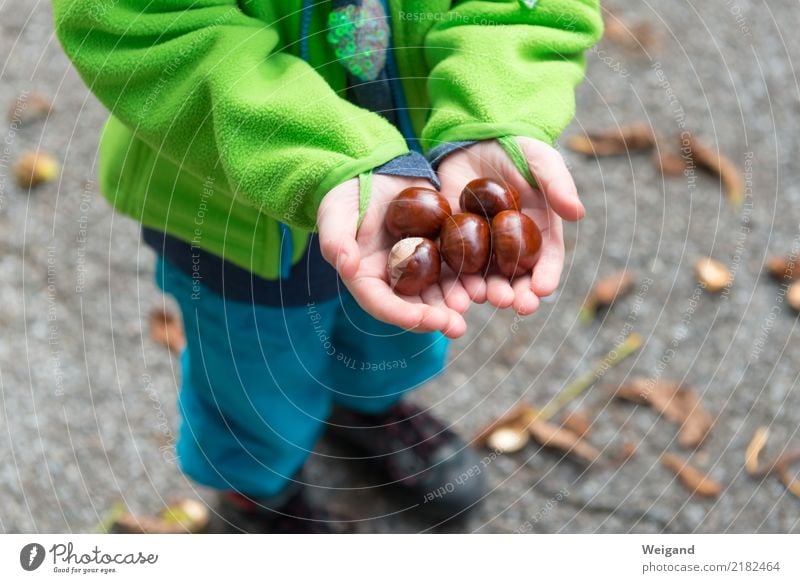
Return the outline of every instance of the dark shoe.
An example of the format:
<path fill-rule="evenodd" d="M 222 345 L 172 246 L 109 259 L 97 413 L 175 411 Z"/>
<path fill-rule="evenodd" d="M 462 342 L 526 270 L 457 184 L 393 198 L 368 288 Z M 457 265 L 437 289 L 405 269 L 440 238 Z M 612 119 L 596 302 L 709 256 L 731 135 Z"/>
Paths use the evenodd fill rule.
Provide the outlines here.
<path fill-rule="evenodd" d="M 334 518 L 327 512 L 309 502 L 305 487 L 296 483 L 291 483 L 286 490 L 275 496 L 267 498 L 251 498 L 236 492 L 221 492 L 218 497 L 215 521 L 217 523 L 213 531 L 227 533 L 294 534 L 323 534 L 338 532 Z"/>
<path fill-rule="evenodd" d="M 459 519 L 476 506 L 486 493 L 485 466 L 478 455 L 458 436 L 432 415 L 407 402 L 400 402 L 383 414 L 367 415 L 336 407 L 329 420 L 329 434 L 358 448 L 370 463 L 379 467 L 420 511 L 437 520 Z"/>

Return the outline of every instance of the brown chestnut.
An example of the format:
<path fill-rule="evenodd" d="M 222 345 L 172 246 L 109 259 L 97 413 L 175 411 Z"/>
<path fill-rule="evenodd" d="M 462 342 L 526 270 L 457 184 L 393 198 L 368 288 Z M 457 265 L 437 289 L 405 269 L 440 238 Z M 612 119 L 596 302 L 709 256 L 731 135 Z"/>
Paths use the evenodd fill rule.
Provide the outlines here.
<path fill-rule="evenodd" d="M 492 221 L 492 246 L 496 263 L 501 273 L 505 276 L 511 278 L 531 270 L 536 262 L 536 255 L 541 246 L 542 239 L 540 231 L 534 221 L 525 214 L 515 211 L 503 211 L 496 215 Z"/>
<path fill-rule="evenodd" d="M 438 248 L 433 241 L 419 237 L 412 237 L 400 240 L 391 249 L 387 264 L 387 268 L 390 285 L 395 292 L 402 295 L 416 296 L 431 285 L 437 282 L 440 276 L 441 262 Z"/>
<path fill-rule="evenodd" d="M 484 217 L 471 213 L 459 213 L 449 218 L 442 227 L 440 238 L 440 247 L 443 258 L 450 268 L 458 274 L 472 274 L 482 272 L 487 268 L 491 255 L 490 250 L 491 240 L 489 223 Z"/>
<path fill-rule="evenodd" d="M 520 207 L 520 197 L 516 190 L 510 185 L 487 178 L 478 178 L 469 182 L 463 190 L 460 197 L 460 206 L 463 211 L 483 215 L 491 219 L 499 213 L 506 210 L 513 210 L 518 211 Z"/>
<path fill-rule="evenodd" d="M 451 214 L 451 208 L 447 200 L 437 191 L 421 187 L 409 187 L 400 192 L 388 206 L 385 217 L 385 225 L 388 232 L 395 237 L 401 238 L 408 237 L 419 237 L 434 239 L 438 236 L 443 223 Z"/>

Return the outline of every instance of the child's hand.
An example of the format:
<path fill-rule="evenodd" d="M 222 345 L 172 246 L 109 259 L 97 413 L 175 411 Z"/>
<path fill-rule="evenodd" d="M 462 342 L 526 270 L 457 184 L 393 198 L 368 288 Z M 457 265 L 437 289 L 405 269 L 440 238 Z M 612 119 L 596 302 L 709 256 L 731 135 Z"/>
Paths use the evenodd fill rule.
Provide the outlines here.
<path fill-rule="evenodd" d="M 533 313 L 539 307 L 539 298 L 550 295 L 557 288 L 563 267 L 564 255 L 563 232 L 561 218 L 574 222 L 584 216 L 585 210 L 578 197 L 576 187 L 562 157 L 555 149 L 540 141 L 528 138 L 518 138 L 531 170 L 541 189 L 531 188 L 497 141 L 484 141 L 447 156 L 438 169 L 443 194 L 449 200 L 454 212 L 459 208 L 458 200 L 463 187 L 474 178 L 487 177 L 505 180 L 520 193 L 524 212 L 532 217 L 541 230 L 543 240 L 539 259 L 531 273 L 514 279 L 513 284 L 500 275 L 489 276 L 485 281 L 480 275 L 463 276 L 462 281 L 471 298 L 477 302 L 488 301 L 497 307 L 504 308 L 511 306 L 522 315 Z"/>
<path fill-rule="evenodd" d="M 388 203 L 402 190 L 411 186 L 433 187 L 427 180 L 389 176 L 374 174 L 372 184 L 372 192 L 368 210 L 357 233 L 359 209 L 359 182 L 355 178 L 338 186 L 325 196 L 319 208 L 317 217 L 320 245 L 323 256 L 337 269 L 346 286 L 363 309 L 379 320 L 418 332 L 440 331 L 452 338 L 460 337 L 466 331 L 466 324 L 462 315 L 470 305 L 470 298 L 459 279 L 443 265 L 441 283 L 430 287 L 417 297 L 397 296 L 389 286 L 386 267 L 390 249 L 396 241 L 384 229 L 384 216 Z"/>

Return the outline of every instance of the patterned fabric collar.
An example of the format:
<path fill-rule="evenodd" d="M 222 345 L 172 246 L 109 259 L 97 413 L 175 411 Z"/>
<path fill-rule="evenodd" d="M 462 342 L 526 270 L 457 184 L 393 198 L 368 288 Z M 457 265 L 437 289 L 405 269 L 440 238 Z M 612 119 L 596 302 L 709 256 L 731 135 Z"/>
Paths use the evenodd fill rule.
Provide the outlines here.
<path fill-rule="evenodd" d="M 333 48 L 336 57 L 352 76 L 362 81 L 374 81 L 380 76 L 386 64 L 386 53 L 390 39 L 390 33 L 387 15 L 381 0 L 333 0 L 333 8 L 328 18 L 329 33 L 326 38 Z"/>

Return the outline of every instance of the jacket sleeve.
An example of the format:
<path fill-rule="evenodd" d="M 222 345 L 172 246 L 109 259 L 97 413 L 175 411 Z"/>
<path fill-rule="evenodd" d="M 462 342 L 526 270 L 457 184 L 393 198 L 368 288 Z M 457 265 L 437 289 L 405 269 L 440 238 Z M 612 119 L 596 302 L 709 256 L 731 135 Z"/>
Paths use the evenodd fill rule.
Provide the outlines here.
<path fill-rule="evenodd" d="M 344 101 L 308 63 L 283 51 L 277 26 L 246 15 L 233 0 L 53 0 L 56 31 L 65 50 L 89 88 L 112 113 L 152 147 L 188 171 L 202 178 L 213 176 L 225 181 L 235 196 L 243 196 L 257 208 L 290 225 L 306 229 L 313 229 L 320 200 L 333 187 L 409 151 L 400 133 L 382 117 Z"/>
<path fill-rule="evenodd" d="M 603 32 L 598 0 L 540 0 L 536 3 L 519 0 L 502 1 L 466 1 L 458 4 L 427 33 L 424 51 L 431 71 L 428 82 L 431 114 L 423 130 L 423 145 L 427 150 L 442 143 L 516 136 L 532 137 L 552 144 L 572 119 L 574 112 L 574 89 L 582 81 L 585 71 L 584 52 L 598 40 Z"/>

